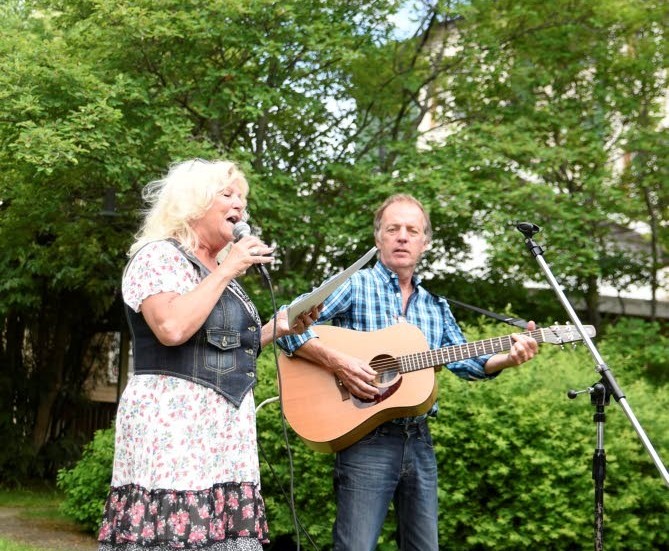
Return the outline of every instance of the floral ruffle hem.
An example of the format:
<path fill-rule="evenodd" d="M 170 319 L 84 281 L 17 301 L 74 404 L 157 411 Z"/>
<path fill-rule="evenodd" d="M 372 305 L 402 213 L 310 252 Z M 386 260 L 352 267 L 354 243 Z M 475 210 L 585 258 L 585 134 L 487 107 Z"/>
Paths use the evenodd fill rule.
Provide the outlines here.
<path fill-rule="evenodd" d="M 121 544 L 132 543 L 147 547 L 168 545 L 174 549 L 194 549 L 203 548 L 230 538 L 252 538 L 267 544 L 269 535 L 264 503 L 257 484 L 250 483 L 225 483 L 216 485 L 210 489 L 197 491 L 149 490 L 137 485 L 128 485 L 112 488 L 106 502 L 102 525 L 98 537 L 99 542 L 109 544 Z"/>

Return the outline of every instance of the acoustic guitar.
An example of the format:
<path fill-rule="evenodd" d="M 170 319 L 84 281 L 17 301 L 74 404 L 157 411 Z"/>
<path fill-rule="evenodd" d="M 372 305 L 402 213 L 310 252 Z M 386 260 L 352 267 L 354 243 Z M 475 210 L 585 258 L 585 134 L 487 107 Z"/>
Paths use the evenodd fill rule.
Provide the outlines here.
<path fill-rule="evenodd" d="M 363 332 L 327 325 L 319 325 L 312 327 L 323 343 L 366 361 L 378 373 L 374 383 L 381 392 L 372 400 L 365 400 L 352 395 L 331 372 L 317 364 L 296 356 L 280 355 L 278 364 L 281 401 L 284 415 L 292 428 L 311 449 L 321 452 L 335 452 L 352 444 L 381 424 L 395 418 L 420 415 L 429 411 L 437 396 L 435 369 L 452 362 L 487 354 L 492 354 L 510 349 L 514 341 L 509 335 L 430 350 L 425 337 L 418 327 L 407 323 L 400 323 L 378 331 Z M 523 333 L 534 338 L 539 343 L 562 344 L 581 340 L 578 329 L 571 325 L 556 325 Z M 590 338 L 595 335 L 594 326 L 584 326 Z"/>

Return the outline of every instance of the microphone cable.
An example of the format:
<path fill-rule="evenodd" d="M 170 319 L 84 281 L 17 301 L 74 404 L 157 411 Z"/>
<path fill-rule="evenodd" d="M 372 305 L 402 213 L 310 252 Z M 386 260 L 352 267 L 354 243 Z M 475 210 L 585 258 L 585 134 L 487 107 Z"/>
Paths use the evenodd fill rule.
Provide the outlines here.
<path fill-rule="evenodd" d="M 274 293 L 271 280 L 268 273 L 266 271 L 260 274 L 265 281 L 270 292 L 270 296 L 273 310 L 272 347 L 277 375 L 279 398 L 280 415 L 281 419 L 283 436 L 288 458 L 289 470 L 289 495 L 287 495 L 285 490 L 271 464 L 269 461 L 259 438 L 257 438 L 258 448 L 271 473 L 273 478 L 286 500 L 291 513 L 296 536 L 296 550 L 300 551 L 300 529 L 304 533 L 314 549 L 318 551 L 318 547 L 304 527 L 298 517 L 295 505 L 294 472 L 294 467 L 292 453 L 289 442 L 287 425 L 283 411 L 283 406 L 280 399 L 282 390 L 281 385 L 281 379 L 278 369 L 278 354 L 276 341 L 277 337 L 277 316 L 278 312 Z"/>

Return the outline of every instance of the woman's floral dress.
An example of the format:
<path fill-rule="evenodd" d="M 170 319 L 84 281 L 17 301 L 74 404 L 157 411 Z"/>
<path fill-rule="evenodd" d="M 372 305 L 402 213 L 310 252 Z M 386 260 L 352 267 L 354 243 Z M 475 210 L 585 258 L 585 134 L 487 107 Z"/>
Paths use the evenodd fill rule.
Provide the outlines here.
<path fill-rule="evenodd" d="M 267 541 L 268 531 L 263 500 L 260 493 L 259 468 L 256 441 L 255 408 L 252 392 L 247 393 L 239 409 L 215 391 L 187 380 L 169 376 L 142 374 L 131 378 L 120 400 L 116 419 L 115 452 L 112 482 L 99 535 L 100 551 L 120 550 L 125 551 L 191 549 L 214 551 L 245 550 L 260 551 Z M 160 241 L 144 246 L 132 260 L 123 277 L 123 298 L 130 307 L 138 312 L 144 299 L 159 292 L 174 291 L 184 294 L 200 282 L 196 271 L 171 243 Z"/>

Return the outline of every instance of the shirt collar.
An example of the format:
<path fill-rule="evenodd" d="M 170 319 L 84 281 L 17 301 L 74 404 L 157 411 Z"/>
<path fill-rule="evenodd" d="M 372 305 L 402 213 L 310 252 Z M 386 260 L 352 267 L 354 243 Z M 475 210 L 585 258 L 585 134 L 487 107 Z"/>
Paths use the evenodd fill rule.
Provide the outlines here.
<path fill-rule="evenodd" d="M 392 282 L 396 285 L 398 285 L 398 275 L 387 267 L 379 260 L 375 265 L 373 269 L 380 277 L 384 281 L 388 283 Z M 422 281 L 422 277 L 414 273 L 412 277 L 412 284 L 416 290 Z"/>

